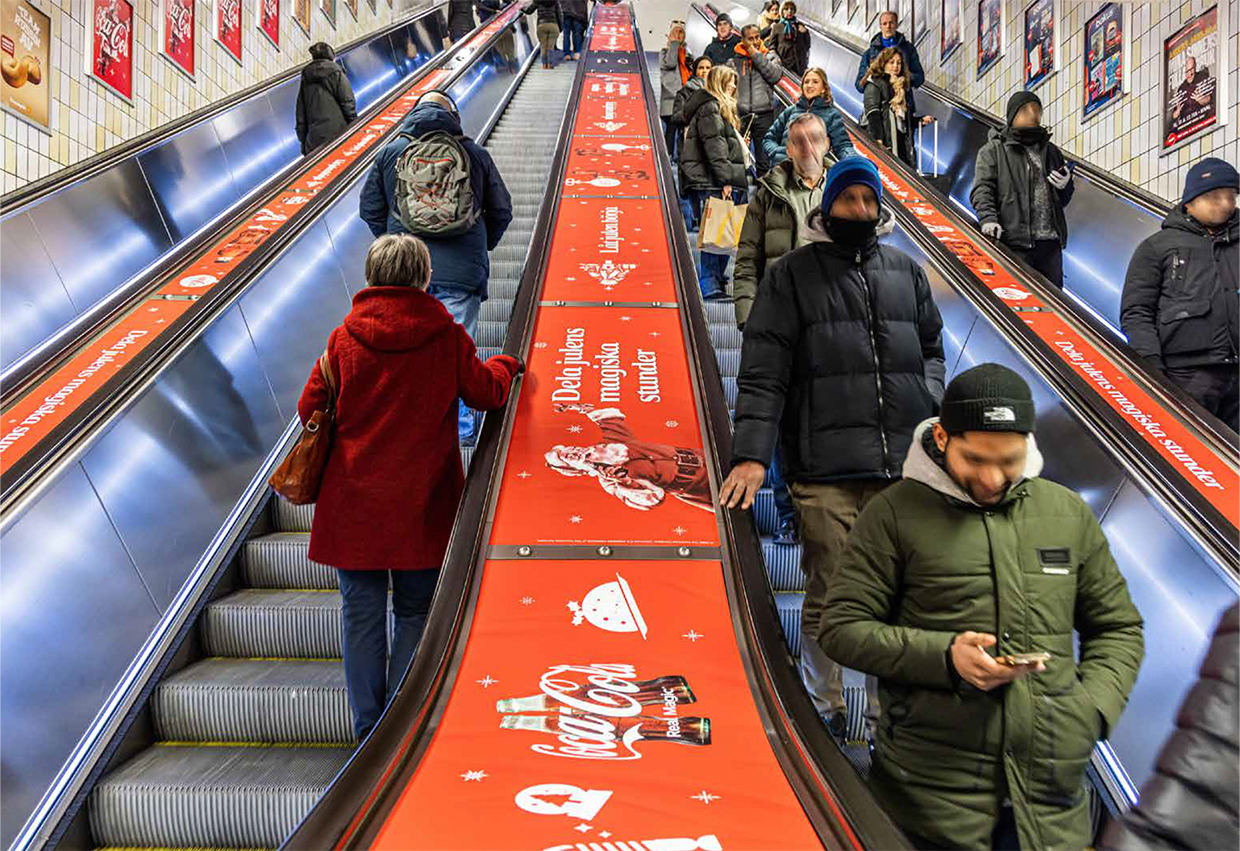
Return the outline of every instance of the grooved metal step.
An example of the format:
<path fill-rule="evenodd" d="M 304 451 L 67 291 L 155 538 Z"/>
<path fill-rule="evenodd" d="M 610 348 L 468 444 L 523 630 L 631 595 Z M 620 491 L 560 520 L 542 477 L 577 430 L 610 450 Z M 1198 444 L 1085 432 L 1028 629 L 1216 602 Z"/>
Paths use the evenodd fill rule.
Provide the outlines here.
<path fill-rule="evenodd" d="M 206 652 L 214 656 L 252 657 L 339 658 L 342 652 L 340 615 L 342 604 L 339 592 L 323 591 L 244 589 L 208 604 L 203 617 L 203 636 Z"/>
<path fill-rule="evenodd" d="M 340 586 L 335 568 L 313 562 L 308 557 L 310 532 L 279 532 L 249 539 L 243 547 L 243 576 L 248 586 L 258 589 L 292 589 L 337 590 Z"/>

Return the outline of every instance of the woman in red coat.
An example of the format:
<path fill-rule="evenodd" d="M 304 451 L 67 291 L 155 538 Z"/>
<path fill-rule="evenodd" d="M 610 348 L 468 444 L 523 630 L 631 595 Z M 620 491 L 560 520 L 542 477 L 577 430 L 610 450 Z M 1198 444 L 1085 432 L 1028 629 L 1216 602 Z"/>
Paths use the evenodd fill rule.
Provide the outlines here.
<path fill-rule="evenodd" d="M 415 236 L 386 234 L 372 243 L 366 261 L 367 288 L 356 295 L 351 312 L 329 338 L 326 352 L 338 389 L 335 432 L 314 515 L 309 550 L 310 559 L 337 568 L 343 600 L 343 657 L 355 732 L 360 741 L 374 726 L 409 664 L 422 634 L 463 486 L 457 427 L 457 399 L 478 410 L 498 409 L 506 403 L 514 376 L 523 368 L 518 359 L 500 355 L 480 362 L 473 342 L 437 299 L 425 292 L 432 271 L 429 251 Z M 317 410 L 326 409 L 330 392 L 316 362 L 298 405 L 303 423 Z M 389 662 L 386 623 L 389 576 L 396 623 Z"/>

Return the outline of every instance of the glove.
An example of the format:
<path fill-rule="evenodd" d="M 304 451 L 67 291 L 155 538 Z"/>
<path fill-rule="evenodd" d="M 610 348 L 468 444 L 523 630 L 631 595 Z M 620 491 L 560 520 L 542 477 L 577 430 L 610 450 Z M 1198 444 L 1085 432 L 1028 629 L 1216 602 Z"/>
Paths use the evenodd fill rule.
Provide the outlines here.
<path fill-rule="evenodd" d="M 996 222 L 983 223 L 981 229 L 984 235 L 993 239 L 998 239 L 1002 236 L 1003 230 L 1000 224 Z"/>
<path fill-rule="evenodd" d="M 1066 165 L 1060 170 L 1049 172 L 1046 179 L 1055 190 L 1061 190 L 1065 189 L 1072 179 L 1072 174 Z"/>
<path fill-rule="evenodd" d="M 525 372 L 526 368 L 524 361 L 517 357 L 506 355 L 495 355 L 490 360 L 500 364 L 514 377 Z"/>

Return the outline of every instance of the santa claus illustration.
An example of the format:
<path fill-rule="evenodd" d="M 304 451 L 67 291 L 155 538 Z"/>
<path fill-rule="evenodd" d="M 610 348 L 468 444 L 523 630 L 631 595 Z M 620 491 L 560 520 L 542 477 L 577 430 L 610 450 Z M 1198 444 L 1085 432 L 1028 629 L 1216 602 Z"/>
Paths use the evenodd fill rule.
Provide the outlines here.
<path fill-rule="evenodd" d="M 699 451 L 638 439 L 629 427 L 623 413 L 617 408 L 594 409 L 590 404 L 571 404 L 556 406 L 557 412 L 574 411 L 582 413 L 599 427 L 603 440 L 589 446 L 556 445 L 544 455 L 548 467 L 568 477 L 585 476 L 595 477 L 603 489 L 631 508 L 649 510 L 663 503 L 668 495 L 706 511 L 714 511 L 706 467 Z"/>

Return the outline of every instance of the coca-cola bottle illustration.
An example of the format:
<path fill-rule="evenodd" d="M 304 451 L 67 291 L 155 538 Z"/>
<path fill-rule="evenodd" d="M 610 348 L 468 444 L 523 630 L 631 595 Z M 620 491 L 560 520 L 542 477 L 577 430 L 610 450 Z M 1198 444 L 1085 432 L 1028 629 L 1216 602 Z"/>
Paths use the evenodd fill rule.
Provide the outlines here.
<path fill-rule="evenodd" d="M 711 719 L 698 717 L 664 718 L 640 715 L 614 720 L 615 733 L 618 737 L 634 727 L 638 727 L 641 740 L 663 740 L 698 746 L 705 746 L 711 743 Z M 506 715 L 501 721 L 501 729 L 516 729 L 558 735 L 561 731 L 554 723 L 556 716 L 544 715 Z"/>
<path fill-rule="evenodd" d="M 664 676 L 654 679 L 636 682 L 638 691 L 631 697 L 642 705 L 657 705 L 666 703 L 669 695 L 678 704 L 694 703 L 696 699 L 684 676 Z M 560 706 L 559 701 L 543 693 L 527 697 L 497 700 L 496 708 L 499 713 L 534 712 L 543 712 L 556 711 Z M 582 698 L 593 688 L 588 685 L 578 685 L 563 694 Z"/>

